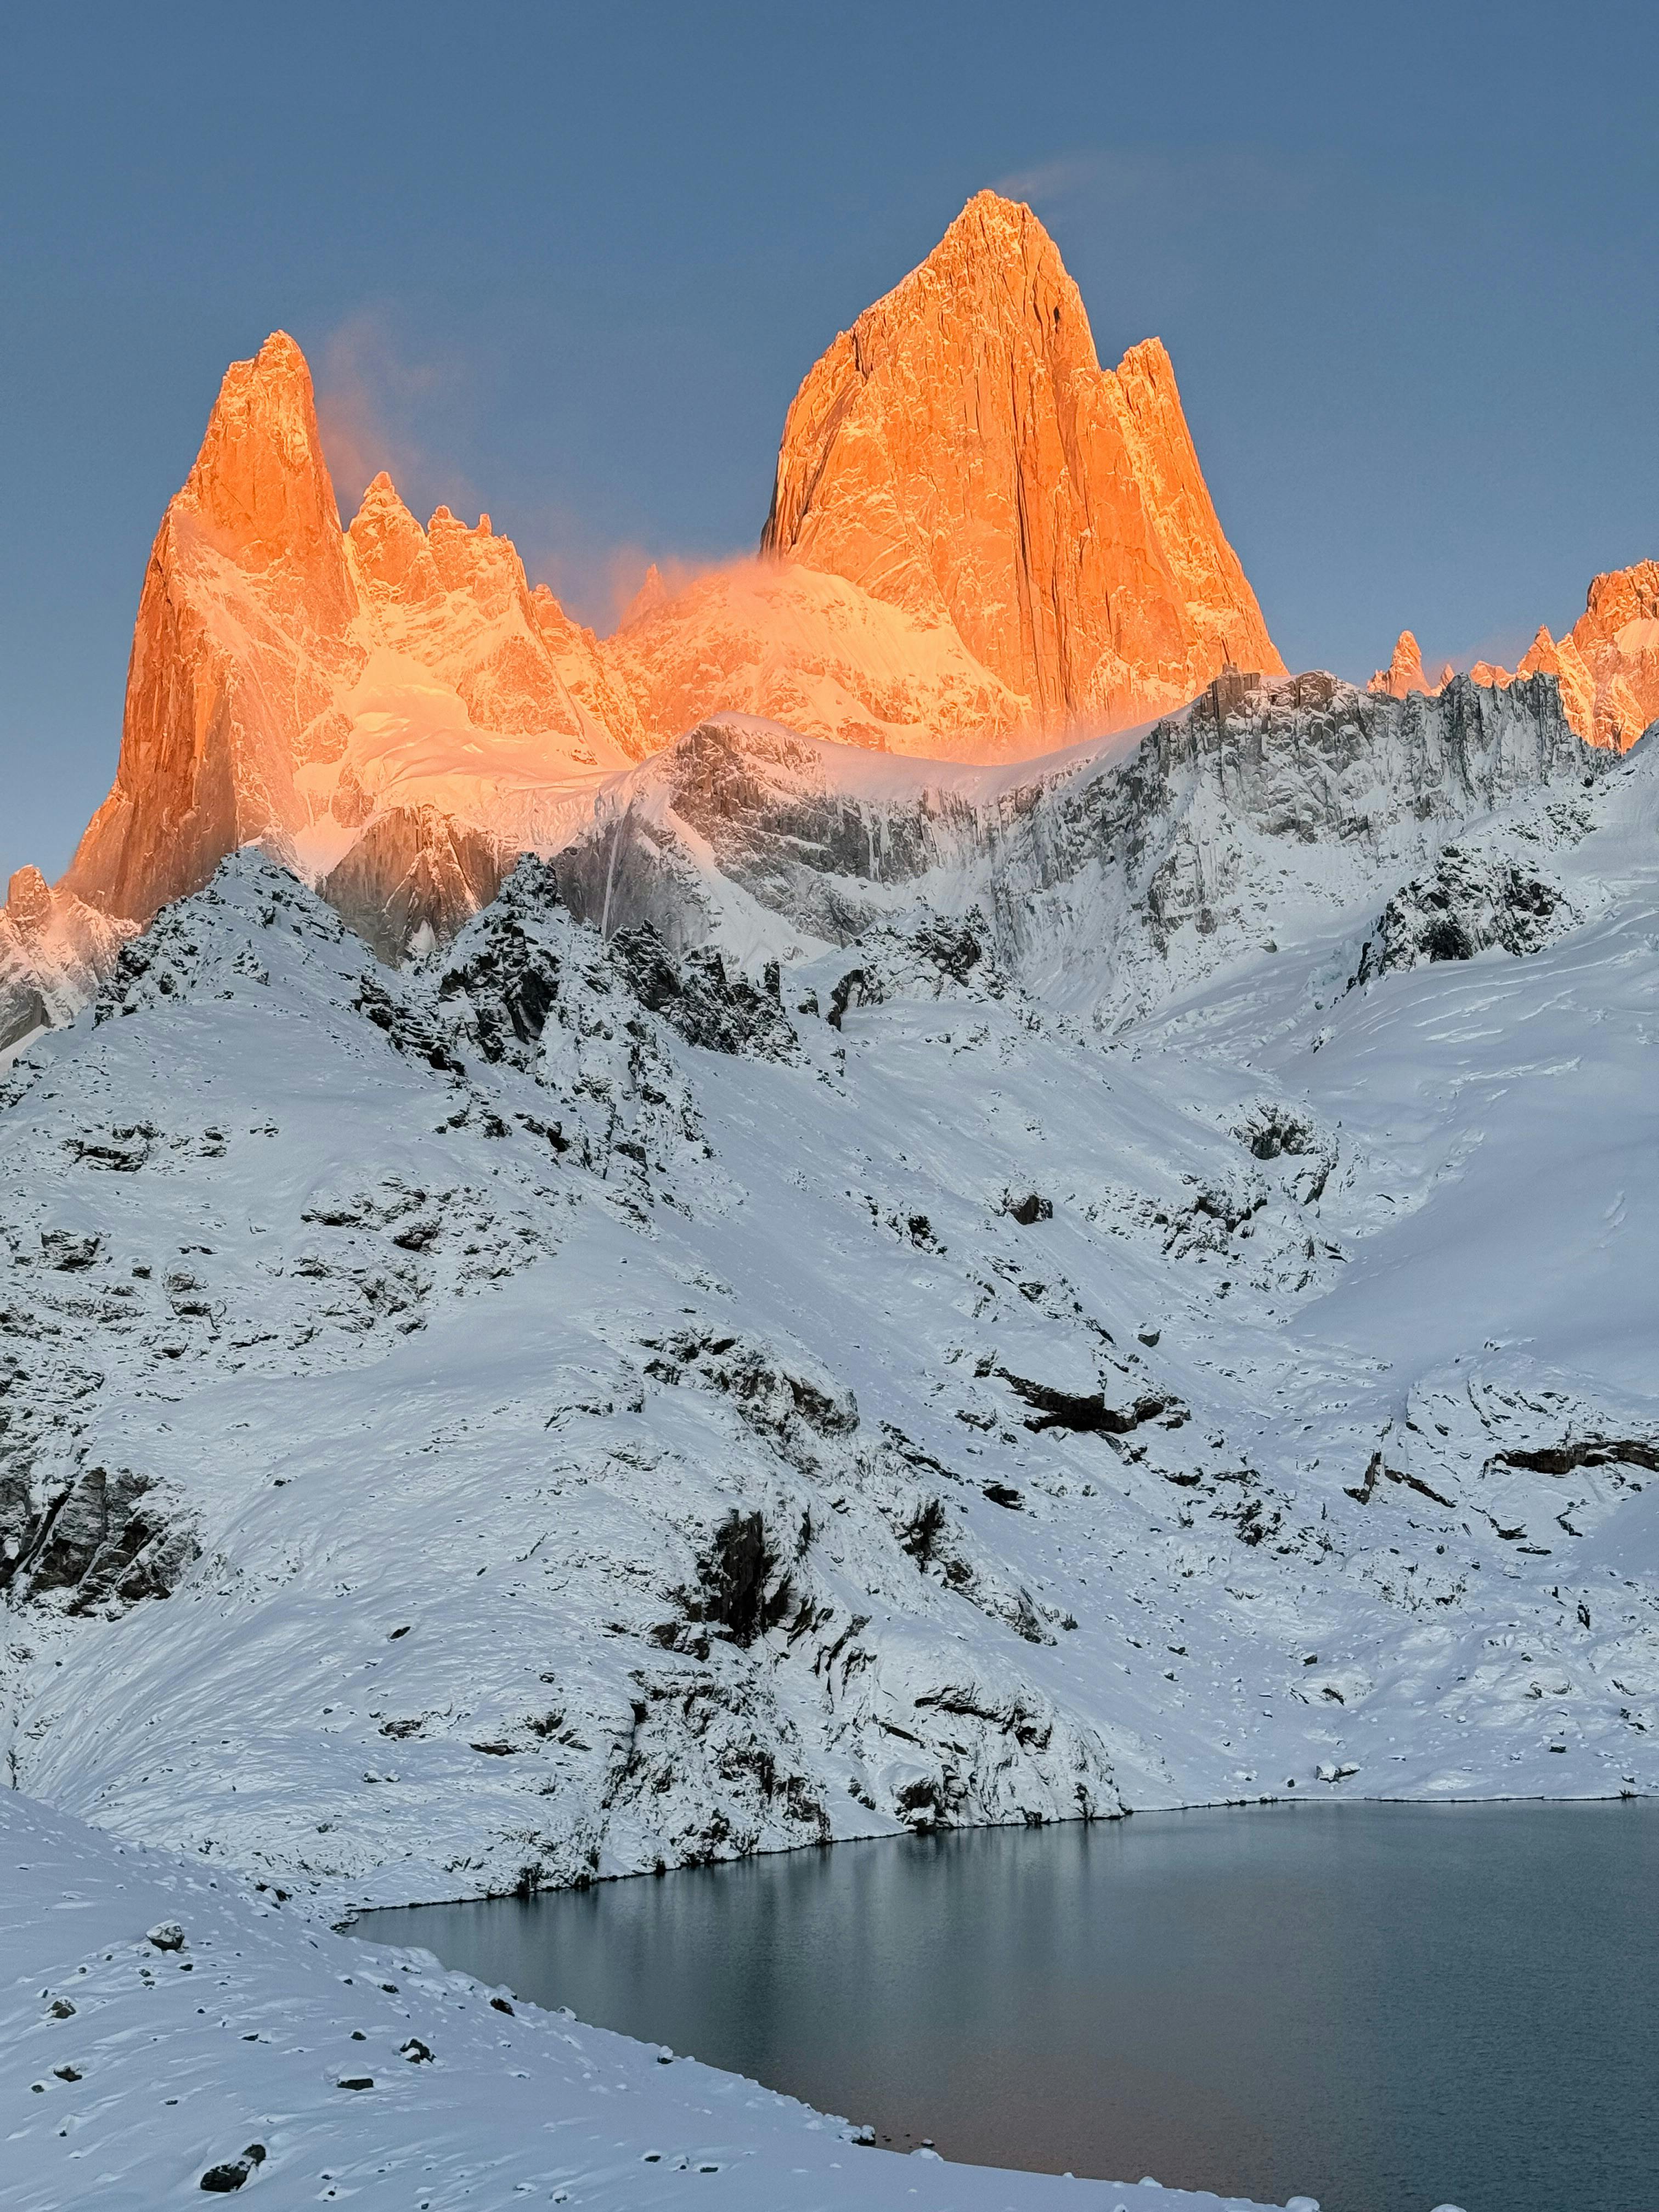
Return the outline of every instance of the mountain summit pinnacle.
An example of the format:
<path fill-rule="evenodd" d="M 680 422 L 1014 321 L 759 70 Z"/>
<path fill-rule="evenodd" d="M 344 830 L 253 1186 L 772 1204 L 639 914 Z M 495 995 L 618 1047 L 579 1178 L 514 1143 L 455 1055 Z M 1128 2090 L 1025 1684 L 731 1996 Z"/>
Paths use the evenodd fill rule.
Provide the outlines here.
<path fill-rule="evenodd" d="M 1048 233 L 1030 209 L 986 191 L 971 198 L 928 258 L 836 339 L 804 380 L 787 418 L 762 550 L 841 575 L 927 623 L 951 625 L 976 659 L 1029 703 L 1032 718 L 1049 726 L 1082 716 L 1119 721 L 1190 696 L 1225 661 L 1271 672 L 1282 667 L 1239 562 L 1222 532 L 1192 445 L 1167 352 L 1155 339 L 1133 349 L 1115 374 L 1101 368 L 1084 303 Z"/>
<path fill-rule="evenodd" d="M 308 365 L 297 343 L 283 331 L 270 334 L 252 360 L 233 363 L 225 374 L 198 457 L 174 507 L 190 510 L 215 545 L 248 573 L 259 574 L 280 566 L 288 568 L 324 617 L 348 618 L 351 597 L 341 544 L 336 496 L 322 451 Z"/>
<path fill-rule="evenodd" d="M 136 623 L 116 784 L 82 836 L 65 884 L 103 912 L 146 920 L 163 901 L 199 886 L 226 852 L 296 817 L 294 775 L 306 757 L 303 732 L 327 708 L 355 657 L 344 639 L 356 607 L 331 483 L 321 449 L 309 369 L 296 342 L 282 331 L 270 334 L 255 356 L 228 368 L 191 471 L 165 514 L 152 549 Z"/>

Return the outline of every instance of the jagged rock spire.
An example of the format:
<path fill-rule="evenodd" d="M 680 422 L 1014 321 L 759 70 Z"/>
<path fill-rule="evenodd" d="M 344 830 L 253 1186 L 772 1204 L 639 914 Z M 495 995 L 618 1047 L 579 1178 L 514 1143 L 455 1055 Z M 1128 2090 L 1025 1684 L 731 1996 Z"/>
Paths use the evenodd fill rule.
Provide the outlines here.
<path fill-rule="evenodd" d="M 191 513 L 216 547 L 251 574 L 286 569 L 319 619 L 349 619 L 351 605 L 336 498 L 319 434 L 311 374 L 304 355 L 292 337 L 279 330 L 270 336 L 252 360 L 233 363 L 225 374 L 197 458 L 174 507 Z"/>
<path fill-rule="evenodd" d="M 1429 683 L 1425 672 L 1419 642 L 1413 632 L 1407 629 L 1400 633 L 1388 668 L 1374 672 L 1367 687 L 1371 693 L 1403 699 L 1412 692 L 1429 693 L 1436 688 Z"/>
<path fill-rule="evenodd" d="M 1045 228 L 1029 208 L 984 191 L 969 201 L 927 259 L 839 337 L 805 380 L 787 419 L 762 549 L 840 575 L 931 624 L 951 623 L 973 654 L 1051 725 L 1081 715 L 1115 719 L 1189 696 L 1225 662 L 1275 672 L 1282 667 L 1239 563 L 1222 532 L 1193 448 L 1167 353 L 1156 339 L 1133 349 L 1114 374 L 1100 367 L 1084 304 Z"/>
<path fill-rule="evenodd" d="M 82 838 L 64 882 L 101 911 L 145 921 L 163 902 L 201 886 L 226 853 L 264 836 L 283 850 L 288 830 L 302 814 L 293 778 L 307 756 L 306 735 L 356 659 L 347 634 L 356 607 L 332 487 L 320 446 L 309 368 L 295 341 L 280 330 L 226 373 L 194 465 L 163 519 L 150 556 L 136 624 L 116 783 Z"/>

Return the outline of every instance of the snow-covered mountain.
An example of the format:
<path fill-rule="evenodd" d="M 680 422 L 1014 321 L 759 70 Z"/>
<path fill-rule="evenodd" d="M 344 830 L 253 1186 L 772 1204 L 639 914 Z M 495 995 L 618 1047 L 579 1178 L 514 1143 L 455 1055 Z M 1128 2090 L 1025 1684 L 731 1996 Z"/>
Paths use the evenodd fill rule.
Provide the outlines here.
<path fill-rule="evenodd" d="M 271 1912 L 522 1890 L 861 1834 L 1279 1796 L 1601 1796 L 1659 1789 L 1659 1272 L 1653 1057 L 1659 951 L 1658 573 L 1650 562 L 1597 580 L 1571 637 L 1431 686 L 1409 632 L 1370 689 L 1284 670 L 1206 491 L 1161 345 L 1102 368 L 1077 291 L 1031 212 L 981 193 L 922 264 L 827 349 L 788 413 L 761 556 L 641 597 L 611 639 L 574 623 L 489 522 L 414 517 L 382 476 L 342 526 L 301 350 L 280 332 L 230 371 L 143 581 L 116 781 L 58 884 L 21 870 L 0 917 L 0 1716 L 22 1874 L 70 1863 L 101 1928 L 154 1890 L 247 1966 L 220 1985 L 313 2023 L 337 2002 Z M 758 2097 L 736 2135 L 757 2203 L 863 2201 L 834 2160 L 783 2168 L 822 2122 Z M 563 2125 L 592 2131 L 593 2067 L 646 2062 L 538 2021 L 514 2032 Z M 131 2039 L 119 2136 L 146 2176 L 182 2152 L 157 2106 L 161 2061 Z M 62 1974 L 42 1876 L 19 1907 L 30 1984 Z M 100 2006 L 152 2002 L 152 1961 L 86 1958 Z M 389 2176 L 428 2148 L 410 2097 L 364 2151 Z M 392 2010 L 410 2027 L 471 2001 L 437 1980 Z M 9 2050 L 51 2035 L 33 1996 L 0 2020 Z M 594 2202 L 641 2203 L 633 2148 Z M 641 2102 L 691 2142 L 678 2088 Z M 477 2107 L 450 2139 L 451 2166 L 477 2152 Z M 517 2136 L 501 2171 L 550 2173 Z"/>
<path fill-rule="evenodd" d="M 204 884 L 226 854 L 256 841 L 331 898 L 390 956 L 447 934 L 490 896 L 513 858 L 558 845 L 603 778 L 720 711 L 765 714 L 815 738 L 902 753 L 984 757 L 1042 752 L 1079 718 L 1097 732 L 1182 702 L 1223 666 L 1280 667 L 1253 595 L 1214 514 L 1164 349 L 1150 340 L 1111 372 L 1101 368 L 1079 293 L 1031 210 L 981 192 L 919 267 L 836 342 L 804 382 L 786 424 L 761 556 L 693 578 L 675 595 L 647 586 L 616 637 L 601 641 L 529 579 L 512 541 L 439 507 L 423 529 L 382 473 L 343 528 L 302 351 L 283 331 L 228 370 L 194 465 L 159 528 L 138 604 L 116 780 L 56 891 L 65 916 L 88 909 L 107 927 L 33 933 L 27 957 L 0 947 L 0 1033 L 15 1035 L 82 1002 L 125 928 Z M 1 930 L 9 939 L 32 931 L 29 896 Z"/>
<path fill-rule="evenodd" d="M 1659 816 L 1651 740 L 1620 760 L 1572 737 L 1548 679 L 1395 701 L 1304 678 L 1217 693 L 1148 733 L 1010 771 L 890 761 L 721 720 L 601 793 L 599 817 L 549 862 L 526 858 L 447 948 L 390 969 L 291 873 L 248 850 L 125 945 L 94 1008 L 17 1059 L 3 1092 L 5 1726 L 18 1786 L 107 1827 L 362 1899 L 453 1895 L 939 1820 L 1034 1819 L 1306 1790 L 1448 1796 L 1652 1790 L 1659 1675 L 1655 1549 L 1653 1023 Z"/>

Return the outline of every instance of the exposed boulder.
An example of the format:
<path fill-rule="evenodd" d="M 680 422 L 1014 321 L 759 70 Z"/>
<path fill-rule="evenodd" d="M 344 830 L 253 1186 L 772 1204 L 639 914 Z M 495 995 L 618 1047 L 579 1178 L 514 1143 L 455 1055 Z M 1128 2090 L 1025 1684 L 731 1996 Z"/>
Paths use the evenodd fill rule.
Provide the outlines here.
<path fill-rule="evenodd" d="M 650 923 L 642 923 L 618 933 L 610 941 L 611 960 L 643 1006 L 659 1014 L 690 1043 L 726 1054 L 748 1053 L 779 1060 L 793 1055 L 797 1037 L 780 1003 L 776 964 L 769 968 L 765 987 L 758 987 L 739 972 L 728 970 L 724 957 L 712 946 L 691 948 L 676 960 Z"/>
<path fill-rule="evenodd" d="M 0 1484 L 0 1588 L 27 1599 L 56 1596 L 71 1613 L 83 1613 L 110 1602 L 124 1607 L 149 1598 L 167 1597 L 200 1553 L 191 1519 L 170 1488 L 138 1472 L 90 1466 L 37 1504 L 31 1501 L 27 1486 L 15 1475 Z"/>

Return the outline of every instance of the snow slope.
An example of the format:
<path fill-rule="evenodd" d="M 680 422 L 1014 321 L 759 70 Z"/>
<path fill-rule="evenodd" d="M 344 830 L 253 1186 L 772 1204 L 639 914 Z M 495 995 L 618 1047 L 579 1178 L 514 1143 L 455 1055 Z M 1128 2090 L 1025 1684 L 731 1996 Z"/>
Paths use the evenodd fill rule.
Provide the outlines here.
<path fill-rule="evenodd" d="M 4 1462 L 7 1749 L 19 1786 L 118 1833 L 269 1873 L 333 1903 L 465 1894 L 939 1820 L 1039 1819 L 1327 1788 L 1382 1796 L 1598 1795 L 1656 1786 L 1654 1237 L 1655 753 L 1477 817 L 1415 876 L 1342 906 L 1327 880 L 1269 953 L 1183 923 L 1219 964 L 1140 1018 L 1095 1028 L 932 917 L 890 914 L 856 950 L 808 951 L 772 991 L 702 949 L 578 925 L 533 860 L 444 953 L 404 974 L 379 968 L 313 895 L 250 854 L 127 949 L 94 1018 L 35 1044 L 9 1079 Z M 1527 952 L 1422 958 L 1411 915 L 1475 926 L 1548 876 Z"/>

